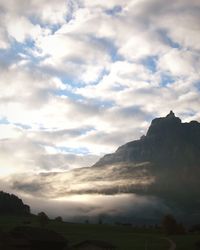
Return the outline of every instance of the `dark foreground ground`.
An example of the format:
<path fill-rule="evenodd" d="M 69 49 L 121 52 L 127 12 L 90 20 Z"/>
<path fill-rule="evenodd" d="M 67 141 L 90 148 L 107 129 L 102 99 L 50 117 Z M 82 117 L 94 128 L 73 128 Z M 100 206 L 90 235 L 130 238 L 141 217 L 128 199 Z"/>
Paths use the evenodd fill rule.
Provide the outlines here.
<path fill-rule="evenodd" d="M 51 229 L 60 233 L 68 240 L 69 245 L 72 245 L 81 241 L 88 240 L 100 240 L 107 241 L 116 245 L 118 250 L 165 250 L 170 249 L 169 241 L 165 239 L 166 235 L 163 234 L 160 229 L 148 228 L 134 228 L 130 226 L 114 225 L 110 225 L 102 224 L 102 225 L 70 223 L 64 222 L 58 222 L 51 219 L 45 227 Z M 26 225 L 35 227 L 40 225 L 39 224 L 36 216 L 25 217 L 15 216 L 6 216 L 0 215 L 0 231 L 8 231 L 17 226 L 22 226 Z M 167 236 L 170 239 L 176 244 L 176 250 L 196 250 L 195 246 L 195 242 L 200 239 L 200 233 L 190 234 L 189 233 L 185 235 Z"/>

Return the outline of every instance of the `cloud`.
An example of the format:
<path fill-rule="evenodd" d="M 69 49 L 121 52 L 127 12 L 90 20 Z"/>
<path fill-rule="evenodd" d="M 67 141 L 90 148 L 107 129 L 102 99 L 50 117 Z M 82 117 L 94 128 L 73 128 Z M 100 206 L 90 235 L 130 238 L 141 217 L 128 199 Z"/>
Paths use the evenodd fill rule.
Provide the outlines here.
<path fill-rule="evenodd" d="M 42 66 L 53 68 L 59 71 L 64 71 L 66 75 L 67 75 L 87 84 L 87 83 L 94 82 L 98 79 L 102 71 L 109 67 L 110 61 L 110 57 L 105 46 L 100 42 L 96 39 L 87 35 L 74 34 L 70 32 L 66 32 L 62 30 L 58 31 L 52 35 L 46 36 L 41 36 L 41 38 L 37 40 L 36 45 L 36 49 L 39 53 L 39 55 L 45 57 L 45 60 L 41 64 Z"/>
<path fill-rule="evenodd" d="M 30 38 L 35 40 L 42 32 L 42 30 L 40 26 L 38 25 L 33 25 L 27 18 L 23 17 L 19 17 L 17 16 L 12 18 L 9 16 L 6 21 L 7 25 L 7 30 L 8 34 L 18 42 L 22 43 L 26 41 L 27 39 L 31 39 Z"/>
<path fill-rule="evenodd" d="M 58 173 L 54 172 L 50 172 L 38 174 L 26 174 L 24 173 L 10 176 L 6 179 L 10 188 L 22 194 L 33 196 L 51 198 L 62 198 L 69 195 L 80 194 L 103 194 L 136 193 L 143 193 L 144 189 L 148 189 L 154 183 L 155 179 L 151 173 L 151 165 L 147 163 L 139 164 L 130 164 L 122 163 L 120 164 L 116 164 L 98 167 L 74 169 L 70 171 L 65 171 Z M 37 186 L 42 188 L 36 188 Z"/>
<path fill-rule="evenodd" d="M 146 89 L 150 89 L 155 86 L 159 85 L 159 77 L 153 73 L 141 64 L 133 63 L 125 61 L 118 61 L 113 63 L 108 74 L 107 74 L 99 81 L 98 85 L 91 85 L 84 87 L 82 87 L 75 89 L 77 93 L 90 98 L 100 98 L 98 99 L 117 101 L 118 96 L 124 91 L 128 91 L 132 89 L 136 90 L 142 88 Z M 126 106 L 126 104 L 124 103 L 119 105 Z M 132 101 L 130 105 L 134 103 Z"/>
<path fill-rule="evenodd" d="M 200 64 L 199 55 L 198 53 L 187 50 L 183 50 L 173 49 L 172 50 L 161 57 L 159 61 L 159 68 L 163 71 L 169 72 L 171 74 L 175 77 L 189 77 L 198 79 L 199 77 L 199 68 Z"/>
<path fill-rule="evenodd" d="M 199 22 L 200 17 L 199 16 L 199 9 L 200 7 L 198 1 L 194 0 L 190 2 L 190 3 L 184 0 L 185 1 L 179 1 L 171 2 L 170 6 L 169 11 L 164 11 L 162 12 L 163 18 L 160 18 L 157 14 L 157 18 L 155 15 L 155 21 L 159 18 L 159 25 L 162 29 L 166 30 L 166 33 L 172 40 L 173 41 L 177 43 L 184 48 L 199 50 L 199 34 L 198 30 L 200 29 Z"/>
<path fill-rule="evenodd" d="M 0 49 L 6 49 L 10 46 L 9 45 L 6 35 L 5 31 L 1 28 L 0 29 Z"/>
<path fill-rule="evenodd" d="M 25 132 L 17 128 L 3 129 L 6 127 L 0 126 L 5 132 L 1 135 L 0 144 L 1 155 L 0 164 L 0 174 L 2 175 L 26 172 L 29 173 L 39 172 L 58 171 L 66 171 L 67 169 L 81 167 L 87 167 L 93 164 L 97 161 L 98 157 L 97 155 L 87 154 L 81 154 L 81 150 L 75 154 L 71 148 L 71 154 L 68 148 L 57 148 L 57 145 L 52 143 L 47 144 L 41 139 L 34 138 L 30 138 Z M 9 132 L 8 136 L 5 134 Z"/>
<path fill-rule="evenodd" d="M 27 1 L 29 0 L 21 0 L 20 2 L 20 6 L 18 1 L 10 0 L 9 0 L 5 2 L 1 2 L 0 7 L 2 8 L 3 12 L 8 13 L 12 16 L 14 15 L 32 17 L 36 18 L 45 23 L 55 24 L 59 23 L 63 23 L 65 21 L 65 17 L 67 13 L 67 6 L 65 1 L 61 0 L 51 0 L 50 2 L 46 0 L 39 1 L 35 0 Z"/>

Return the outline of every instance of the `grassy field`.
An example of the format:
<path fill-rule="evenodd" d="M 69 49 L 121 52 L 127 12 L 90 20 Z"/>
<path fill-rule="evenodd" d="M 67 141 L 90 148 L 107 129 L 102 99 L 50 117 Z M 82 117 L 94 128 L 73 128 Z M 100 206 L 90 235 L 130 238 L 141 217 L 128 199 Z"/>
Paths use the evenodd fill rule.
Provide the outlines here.
<path fill-rule="evenodd" d="M 147 245 L 149 250 L 161 250 L 168 249 L 168 244 L 165 240 L 161 239 L 161 237 L 159 233 L 138 232 L 135 230 L 121 226 L 103 225 L 95 225 L 73 224 L 69 224 L 59 229 L 59 225 L 52 224 L 48 226 L 55 229 L 55 228 L 64 234 L 71 244 L 87 239 L 94 239 L 103 240 L 111 242 L 117 246 L 119 250 L 133 250 L 131 249 L 139 250 L 143 250 Z"/>
<path fill-rule="evenodd" d="M 119 250 L 167 250 L 169 247 L 169 243 L 164 239 L 161 238 L 164 236 L 159 230 L 151 229 L 133 229 L 132 227 L 111 225 L 78 224 L 76 223 L 66 223 L 58 222 L 51 220 L 46 227 L 52 229 L 61 233 L 65 236 L 69 243 L 69 245 L 82 241 L 82 240 L 93 239 L 103 240 L 111 242 L 117 246 Z M 39 226 L 36 216 L 28 217 L 4 216 L 0 216 L 0 230 L 7 231 L 16 226 L 26 225 L 24 224 L 28 221 L 31 222 L 30 226 Z M 177 250 L 195 250 L 195 243 L 200 237 L 199 235 L 185 235 L 183 236 L 174 236 L 170 237 L 177 245 Z"/>

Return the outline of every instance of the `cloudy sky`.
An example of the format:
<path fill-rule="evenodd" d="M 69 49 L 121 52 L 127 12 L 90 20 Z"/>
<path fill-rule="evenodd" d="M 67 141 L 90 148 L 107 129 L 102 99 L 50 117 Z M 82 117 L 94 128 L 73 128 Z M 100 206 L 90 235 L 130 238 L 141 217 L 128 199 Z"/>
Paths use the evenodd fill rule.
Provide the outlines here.
<path fill-rule="evenodd" d="M 27 172 L 62 171 L 72 168 L 91 165 L 103 154 L 114 151 L 119 146 L 124 143 L 138 138 L 146 132 L 150 122 L 154 117 L 166 115 L 171 109 L 185 121 L 194 120 L 200 121 L 200 55 L 200 0 L 194 0 L 91 0 L 0 0 L 0 177 L 10 174 Z"/>

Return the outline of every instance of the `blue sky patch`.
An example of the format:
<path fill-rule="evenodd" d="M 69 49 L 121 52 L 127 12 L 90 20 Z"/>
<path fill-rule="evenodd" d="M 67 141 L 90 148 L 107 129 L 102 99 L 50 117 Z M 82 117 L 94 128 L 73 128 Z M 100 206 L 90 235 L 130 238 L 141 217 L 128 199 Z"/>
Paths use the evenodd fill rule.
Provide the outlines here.
<path fill-rule="evenodd" d="M 65 153 L 73 154 L 77 154 L 86 155 L 90 153 L 88 149 L 85 147 L 76 148 L 64 147 L 58 147 L 59 150 Z"/>
<path fill-rule="evenodd" d="M 161 29 L 159 30 L 158 31 L 158 32 L 161 36 L 164 42 L 170 46 L 172 48 L 181 48 L 180 44 L 172 40 L 173 39 L 169 37 L 167 30 Z"/>
<path fill-rule="evenodd" d="M 161 73 L 161 77 L 160 86 L 164 86 L 164 87 L 171 84 L 176 80 L 172 75 L 163 73 L 162 75 Z"/>
<path fill-rule="evenodd" d="M 114 16 L 120 13 L 121 11 L 122 13 L 122 7 L 119 5 L 115 5 L 117 6 L 112 7 L 114 8 L 108 9 L 104 12 L 108 15 Z"/>
<path fill-rule="evenodd" d="M 156 56 L 151 56 L 147 57 L 141 61 L 142 64 L 152 72 L 155 73 L 157 70 L 157 61 L 158 57 Z"/>
<path fill-rule="evenodd" d="M 0 124 L 5 125 L 6 125 L 10 124 L 8 120 L 5 118 L 0 118 Z"/>

